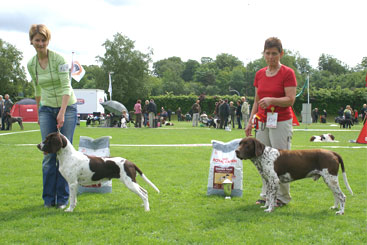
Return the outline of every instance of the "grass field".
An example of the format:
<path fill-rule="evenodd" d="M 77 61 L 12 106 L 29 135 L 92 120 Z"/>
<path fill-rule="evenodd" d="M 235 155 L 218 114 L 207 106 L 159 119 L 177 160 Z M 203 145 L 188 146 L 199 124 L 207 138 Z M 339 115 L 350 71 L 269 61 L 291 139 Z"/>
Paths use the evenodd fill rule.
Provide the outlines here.
<path fill-rule="evenodd" d="M 55 209 L 44 209 L 41 195 L 42 191 L 42 179 L 41 164 L 43 156 L 34 145 L 41 141 L 38 124 L 26 124 L 23 132 L 15 124 L 11 135 L 4 131 L 0 132 L 0 244 L 177 244 L 234 244 L 238 243 L 261 244 L 365 244 L 367 240 L 366 232 L 367 180 L 367 145 L 348 143 L 351 139 L 355 140 L 361 129 L 361 125 L 354 126 L 352 130 L 342 130 L 329 124 L 302 125 L 294 128 L 292 149 L 324 148 L 331 149 L 341 154 L 344 160 L 346 171 L 354 196 L 348 192 L 340 175 L 339 179 L 342 190 L 347 196 L 345 216 L 336 216 L 335 211 L 329 209 L 334 200 L 331 192 L 321 179 L 315 182 L 309 178 L 291 183 L 292 200 L 287 206 L 276 209 L 272 214 L 267 214 L 255 204 L 261 189 L 261 179 L 251 161 L 244 161 L 243 196 L 226 200 L 221 196 L 206 196 L 211 146 L 186 147 L 138 146 L 154 144 L 210 144 L 212 139 L 226 142 L 244 136 L 243 130 L 228 131 L 200 127 L 194 128 L 187 122 L 175 123 L 175 126 L 152 129 L 144 128 L 140 129 L 132 128 L 124 129 L 77 126 L 74 138 L 74 146 L 78 145 L 80 135 L 95 138 L 102 136 L 111 136 L 111 155 L 124 157 L 136 163 L 161 191 L 159 195 L 138 176 L 137 180 L 149 193 L 151 212 L 145 212 L 140 199 L 117 180 L 113 180 L 113 192 L 108 194 L 83 194 L 78 197 L 78 205 L 72 214 Z M 308 141 L 311 136 L 331 132 L 339 142 L 331 143 L 313 143 Z"/>

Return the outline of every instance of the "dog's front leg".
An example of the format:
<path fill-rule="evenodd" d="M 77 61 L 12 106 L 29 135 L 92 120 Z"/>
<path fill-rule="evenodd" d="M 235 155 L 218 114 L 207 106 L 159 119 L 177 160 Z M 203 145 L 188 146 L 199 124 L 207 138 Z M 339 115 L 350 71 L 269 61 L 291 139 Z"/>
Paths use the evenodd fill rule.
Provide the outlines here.
<path fill-rule="evenodd" d="M 269 179 L 268 183 L 267 184 L 267 196 L 268 208 L 264 210 L 264 211 L 269 213 L 273 211 L 275 207 L 277 194 L 279 187 L 279 179 Z"/>
<path fill-rule="evenodd" d="M 74 209 L 76 205 L 77 201 L 77 197 L 78 183 L 76 182 L 72 183 L 69 183 L 69 203 L 70 201 L 69 207 L 64 211 L 67 212 L 73 212 Z"/>

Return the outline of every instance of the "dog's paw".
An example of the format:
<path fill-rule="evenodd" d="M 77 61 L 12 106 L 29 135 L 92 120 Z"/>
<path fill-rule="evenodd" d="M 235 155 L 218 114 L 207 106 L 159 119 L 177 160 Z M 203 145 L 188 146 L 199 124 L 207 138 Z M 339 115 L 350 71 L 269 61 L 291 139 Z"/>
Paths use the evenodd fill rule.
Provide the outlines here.
<path fill-rule="evenodd" d="M 274 211 L 274 209 L 272 208 L 267 208 L 269 209 L 266 209 L 263 211 L 269 213 Z"/>
<path fill-rule="evenodd" d="M 70 208 L 65 209 L 65 212 L 73 212 L 73 209 L 69 207 Z"/>
<path fill-rule="evenodd" d="M 260 206 L 260 208 L 264 209 L 268 208 L 268 205 L 263 205 L 265 206 Z"/>
<path fill-rule="evenodd" d="M 338 211 L 334 214 L 339 215 L 344 215 L 344 211 L 340 211 L 342 210 Z"/>
<path fill-rule="evenodd" d="M 336 206 L 331 206 L 330 209 L 333 210 L 334 210 L 339 208 Z"/>

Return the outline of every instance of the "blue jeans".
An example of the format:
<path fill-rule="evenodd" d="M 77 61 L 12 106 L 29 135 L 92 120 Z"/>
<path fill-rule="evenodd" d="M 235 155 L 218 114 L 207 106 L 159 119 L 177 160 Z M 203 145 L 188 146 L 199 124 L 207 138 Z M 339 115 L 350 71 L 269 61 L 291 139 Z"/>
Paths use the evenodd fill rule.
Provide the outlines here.
<path fill-rule="evenodd" d="M 242 129 L 241 120 L 241 116 L 237 115 L 236 118 L 237 116 L 238 128 L 238 129 Z"/>
<path fill-rule="evenodd" d="M 69 188 L 67 183 L 57 168 L 59 167 L 56 158 L 56 154 L 48 154 L 44 156 L 42 165 L 43 177 L 43 195 L 42 195 L 45 205 L 65 205 L 68 203 L 69 193 Z M 54 108 L 46 106 L 42 106 L 39 110 L 39 120 L 42 138 L 42 141 L 44 141 L 47 135 L 53 132 L 57 132 L 57 116 L 59 112 L 60 108 Z M 61 129 L 61 133 L 67 137 L 71 143 L 75 129 L 77 121 L 77 107 L 75 103 L 74 105 L 68 106 L 65 113 L 64 125 Z"/>

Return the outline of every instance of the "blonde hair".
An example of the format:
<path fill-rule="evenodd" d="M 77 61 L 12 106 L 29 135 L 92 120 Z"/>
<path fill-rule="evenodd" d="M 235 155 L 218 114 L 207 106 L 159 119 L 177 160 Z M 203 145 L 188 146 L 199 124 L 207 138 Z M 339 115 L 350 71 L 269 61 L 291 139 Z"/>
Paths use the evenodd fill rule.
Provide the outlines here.
<path fill-rule="evenodd" d="M 32 45 L 32 41 L 33 37 L 37 34 L 40 34 L 45 37 L 48 42 L 51 38 L 51 33 L 50 31 L 45 25 L 41 24 L 32 24 L 29 31 L 29 37 Z"/>

